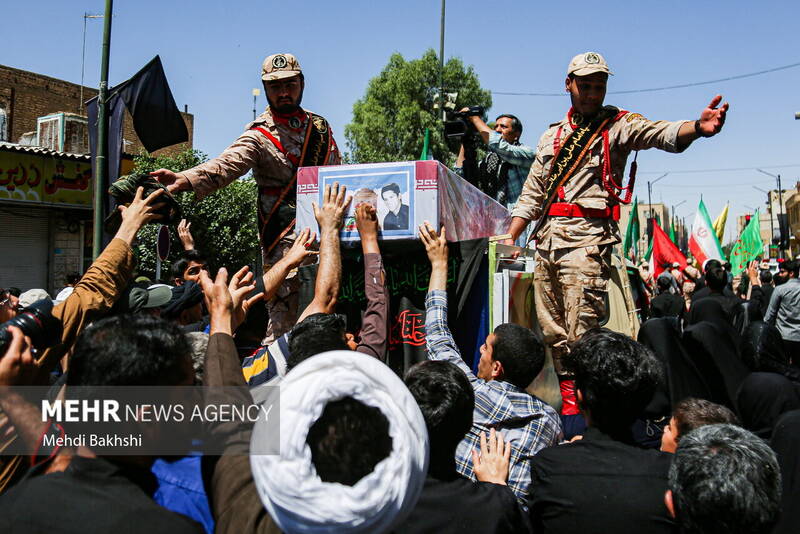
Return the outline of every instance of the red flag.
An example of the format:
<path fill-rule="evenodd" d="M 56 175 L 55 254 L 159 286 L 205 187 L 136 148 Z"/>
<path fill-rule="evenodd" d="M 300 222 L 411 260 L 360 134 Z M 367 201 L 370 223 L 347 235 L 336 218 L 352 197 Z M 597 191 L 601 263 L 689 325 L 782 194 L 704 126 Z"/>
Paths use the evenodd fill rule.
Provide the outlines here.
<path fill-rule="evenodd" d="M 676 262 L 680 264 L 681 271 L 687 267 L 687 260 L 676 245 L 672 242 L 662 228 L 653 220 L 653 251 L 651 261 L 655 278 L 669 266 Z"/>

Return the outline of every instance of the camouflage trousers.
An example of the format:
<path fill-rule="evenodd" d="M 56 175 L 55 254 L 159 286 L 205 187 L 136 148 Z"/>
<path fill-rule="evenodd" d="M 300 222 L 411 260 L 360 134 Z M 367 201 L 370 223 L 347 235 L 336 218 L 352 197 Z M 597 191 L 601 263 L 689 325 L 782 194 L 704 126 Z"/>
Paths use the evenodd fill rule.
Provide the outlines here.
<path fill-rule="evenodd" d="M 266 337 L 262 340 L 262 345 L 268 345 L 293 328 L 299 315 L 298 309 L 299 303 L 299 290 L 300 282 L 295 268 L 287 277 L 281 285 L 273 298 L 266 303 L 268 314 L 268 320 L 266 332 Z M 282 238 L 269 254 L 265 254 L 262 248 L 262 257 L 265 273 L 276 263 L 287 253 L 294 243 L 297 234 L 292 233 Z"/>
<path fill-rule="evenodd" d="M 606 295 L 611 266 L 611 244 L 553 250 L 537 250 L 535 258 L 534 283 L 534 293 L 537 319 L 544 335 L 544 342 L 551 347 L 554 365 L 557 374 L 563 376 L 567 374 L 562 367 L 561 359 L 568 351 L 568 345 L 580 338 L 586 331 L 598 326 L 606 314 Z"/>

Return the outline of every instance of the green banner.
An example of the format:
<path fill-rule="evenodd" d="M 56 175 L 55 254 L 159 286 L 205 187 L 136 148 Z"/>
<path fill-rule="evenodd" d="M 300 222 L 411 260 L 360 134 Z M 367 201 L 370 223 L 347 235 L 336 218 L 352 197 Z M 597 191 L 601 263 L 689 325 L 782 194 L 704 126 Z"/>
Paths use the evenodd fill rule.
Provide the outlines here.
<path fill-rule="evenodd" d="M 731 252 L 730 261 L 732 265 L 732 274 L 735 276 L 742 272 L 746 269 L 749 262 L 763 255 L 763 243 L 760 235 L 759 214 L 757 210 L 743 231 Z"/>

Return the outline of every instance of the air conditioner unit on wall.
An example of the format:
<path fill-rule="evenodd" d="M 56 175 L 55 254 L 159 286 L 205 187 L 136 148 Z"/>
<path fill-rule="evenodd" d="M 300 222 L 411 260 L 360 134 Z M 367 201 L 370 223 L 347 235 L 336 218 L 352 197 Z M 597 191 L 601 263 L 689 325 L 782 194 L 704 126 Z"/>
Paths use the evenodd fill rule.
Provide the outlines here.
<path fill-rule="evenodd" d="M 84 154 L 89 153 L 88 136 L 88 125 L 86 117 L 72 113 L 58 112 L 37 119 L 37 126 L 38 146 L 56 151 L 77 154 Z"/>

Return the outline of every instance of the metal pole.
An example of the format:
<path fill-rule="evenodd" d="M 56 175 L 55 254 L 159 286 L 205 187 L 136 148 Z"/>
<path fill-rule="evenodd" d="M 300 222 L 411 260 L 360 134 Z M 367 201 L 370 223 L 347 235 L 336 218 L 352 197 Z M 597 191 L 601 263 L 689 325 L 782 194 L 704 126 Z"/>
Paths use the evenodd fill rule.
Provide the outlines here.
<path fill-rule="evenodd" d="M 260 89 L 256 88 L 254 88 L 253 90 L 252 88 L 253 104 L 253 121 L 255 121 L 257 117 L 256 112 L 257 114 L 257 98 L 260 94 Z"/>
<path fill-rule="evenodd" d="M 85 60 L 86 35 L 87 27 L 87 19 L 103 18 L 103 15 L 93 15 L 86 12 L 84 14 L 83 42 L 82 47 L 82 60 L 81 75 L 79 104 L 78 113 L 82 114 L 84 103 L 84 92 Z"/>
<path fill-rule="evenodd" d="M 783 235 L 782 230 L 781 221 L 781 217 L 783 209 L 781 182 L 780 173 L 775 177 L 777 178 L 778 194 L 779 205 L 778 206 L 778 218 L 779 240 L 779 254 L 781 258 L 785 258 L 785 254 L 783 246 L 783 243 L 781 239 Z M 788 220 L 786 225 L 788 226 Z M 788 234 L 788 227 L 787 231 Z"/>
<path fill-rule="evenodd" d="M 78 113 L 80 114 L 83 108 L 84 102 L 83 88 L 84 88 L 85 61 L 85 54 L 86 34 L 88 13 L 85 12 L 84 15 L 83 36 L 82 49 L 82 62 L 81 73 L 80 92 Z"/>
<path fill-rule="evenodd" d="M 444 105 L 445 101 L 444 86 L 443 76 L 444 62 L 445 27 L 445 22 L 446 0 L 442 0 L 441 5 L 440 39 L 440 47 L 439 60 L 440 64 L 439 73 L 439 84 L 440 104 L 443 120 L 445 116 L 445 109 Z"/>
<path fill-rule="evenodd" d="M 648 190 L 648 217 L 646 222 L 647 226 L 648 235 L 648 239 L 652 241 L 652 230 L 653 230 L 651 221 L 652 219 L 652 208 L 651 195 L 652 185 L 650 181 L 647 182 Z"/>
<path fill-rule="evenodd" d="M 113 0 L 106 0 L 105 5 L 104 26 L 100 82 L 98 97 L 98 116 L 97 153 L 95 165 L 96 171 L 94 182 L 93 241 L 92 251 L 93 259 L 97 258 L 101 252 L 103 229 L 103 209 L 107 177 L 106 161 L 107 153 L 107 101 L 109 64 Z"/>

